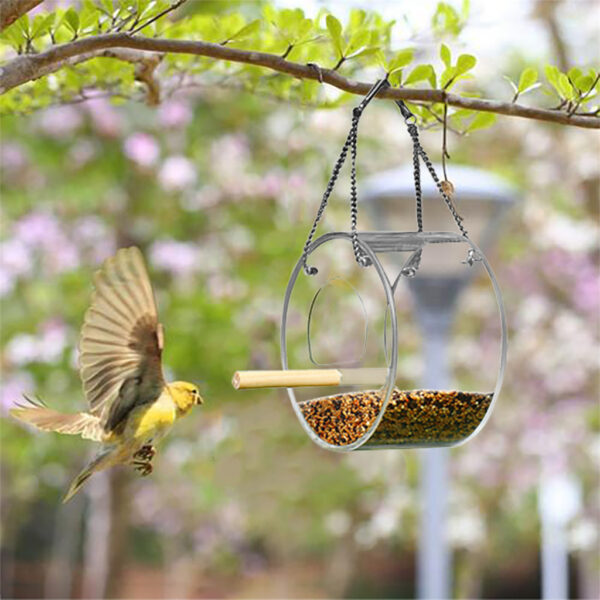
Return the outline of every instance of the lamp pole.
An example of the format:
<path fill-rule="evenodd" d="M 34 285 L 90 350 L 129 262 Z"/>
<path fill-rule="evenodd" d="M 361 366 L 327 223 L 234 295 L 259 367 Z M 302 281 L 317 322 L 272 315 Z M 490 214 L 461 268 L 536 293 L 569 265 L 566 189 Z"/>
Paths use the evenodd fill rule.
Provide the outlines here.
<path fill-rule="evenodd" d="M 425 449 L 418 451 L 421 469 L 420 488 L 421 505 L 417 570 L 417 589 L 419 598 L 435 600 L 450 598 L 452 586 L 450 563 L 450 551 L 445 533 L 447 517 L 447 498 L 449 487 L 448 467 L 449 451 L 445 449 Z M 423 277 L 409 280 L 409 288 L 415 300 L 416 316 L 422 333 L 425 370 L 423 380 L 423 388 L 435 390 L 451 388 L 451 377 L 447 351 L 450 331 L 453 322 L 459 295 L 466 282 L 463 277 Z"/>
<path fill-rule="evenodd" d="M 448 472 L 449 454 L 448 449 L 435 449 L 419 450 L 421 507 L 417 559 L 417 583 L 418 599 L 443 600 L 451 598 L 451 554 L 446 536 L 447 498 L 450 485 Z M 425 365 L 423 386 L 430 389 L 446 389 L 450 386 L 451 378 L 447 352 L 449 336 L 461 290 L 468 284 L 469 279 L 457 269 L 456 273 L 427 273 L 422 266 L 418 277 L 408 280 L 408 285 L 415 302 L 416 317 L 423 337 L 423 353 Z M 499 224 L 505 212 L 515 201 L 514 190 L 501 180 L 483 170 L 456 166 L 452 170 L 452 179 L 457 191 L 457 208 L 465 217 L 471 239 L 485 252 L 497 234 Z M 407 166 L 372 176 L 367 183 L 363 200 L 375 227 L 381 230 L 410 230 L 414 228 L 414 201 L 415 195 L 412 166 Z M 427 177 L 422 180 L 424 219 L 427 230 L 453 230 L 455 226 L 433 182 Z"/>

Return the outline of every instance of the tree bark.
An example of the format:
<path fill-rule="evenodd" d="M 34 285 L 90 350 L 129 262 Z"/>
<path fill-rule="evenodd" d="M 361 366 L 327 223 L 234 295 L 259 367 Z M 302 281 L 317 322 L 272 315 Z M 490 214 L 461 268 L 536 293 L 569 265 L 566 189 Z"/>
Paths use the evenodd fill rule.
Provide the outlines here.
<path fill-rule="evenodd" d="M 23 15 L 31 10 L 42 2 L 42 0 L 0 0 L 0 31 L 2 31 Z"/>

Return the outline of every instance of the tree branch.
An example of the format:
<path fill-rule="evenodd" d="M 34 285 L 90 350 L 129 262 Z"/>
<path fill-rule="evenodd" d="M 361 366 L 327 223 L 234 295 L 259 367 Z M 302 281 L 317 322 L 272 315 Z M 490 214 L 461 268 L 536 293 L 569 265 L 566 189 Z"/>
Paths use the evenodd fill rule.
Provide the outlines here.
<path fill-rule="evenodd" d="M 2 31 L 23 15 L 31 10 L 42 2 L 42 0 L 0 0 L 0 31 Z"/>
<path fill-rule="evenodd" d="M 279 56 L 267 53 L 242 50 L 201 41 L 190 41 L 140 37 L 121 33 L 94 36 L 55 46 L 39 54 L 18 56 L 0 68 L 0 94 L 6 91 L 47 74 L 49 68 L 59 68 L 63 63 L 83 54 L 114 48 L 126 48 L 150 52 L 188 54 L 260 66 L 301 79 L 320 80 L 348 93 L 366 95 L 372 84 L 349 80 L 331 69 L 320 69 L 318 74 L 313 67 L 285 60 Z M 380 97 L 396 100 L 405 100 L 432 103 L 441 103 L 445 101 L 450 105 L 474 110 L 600 130 L 600 119 L 584 115 L 570 115 L 563 111 L 528 107 L 514 103 L 465 97 L 440 90 L 389 88 L 380 92 Z"/>

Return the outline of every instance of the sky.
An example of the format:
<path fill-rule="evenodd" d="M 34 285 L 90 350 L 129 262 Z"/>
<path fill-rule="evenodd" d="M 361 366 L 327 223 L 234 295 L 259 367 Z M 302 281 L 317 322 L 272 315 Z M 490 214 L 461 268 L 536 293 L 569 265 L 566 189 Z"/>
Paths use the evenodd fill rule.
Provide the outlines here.
<path fill-rule="evenodd" d="M 552 55 L 550 40 L 542 23 L 531 16 L 535 0 L 505 0 L 498 2 L 487 0 L 471 0 L 469 24 L 457 42 L 452 44 L 458 50 L 476 55 L 481 66 L 486 65 L 495 72 L 500 58 L 518 50 L 529 61 L 543 60 Z M 412 42 L 422 48 L 434 44 L 428 33 L 431 17 L 437 5 L 437 0 L 368 0 L 288 0 L 276 0 L 277 5 L 289 7 L 302 7 L 306 14 L 311 16 L 324 6 L 342 19 L 353 7 L 376 10 L 386 18 L 401 23 L 406 16 L 407 26 L 398 25 L 395 29 L 397 37 L 394 44 L 400 47 L 407 44 L 407 39 L 412 38 Z M 600 62 L 600 3 L 596 0 L 567 0 L 559 4 L 560 29 L 578 62 Z M 461 1 L 450 0 L 450 4 L 460 9 Z M 589 39 L 596 39 L 595 44 L 590 44 Z M 411 37 L 411 30 L 417 34 Z"/>

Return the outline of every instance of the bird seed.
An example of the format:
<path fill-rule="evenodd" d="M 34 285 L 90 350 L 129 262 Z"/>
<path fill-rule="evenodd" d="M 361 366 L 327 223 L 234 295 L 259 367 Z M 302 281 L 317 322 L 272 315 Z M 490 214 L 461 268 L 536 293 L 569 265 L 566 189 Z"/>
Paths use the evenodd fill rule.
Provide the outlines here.
<path fill-rule="evenodd" d="M 449 445 L 465 439 L 476 429 L 486 415 L 494 394 L 456 391 L 434 391 L 426 390 L 402 391 L 394 388 L 384 414 L 377 428 L 362 448 L 428 445 Z M 362 437 L 368 430 L 379 414 L 383 401 L 383 391 L 370 391 L 352 392 L 304 401 L 299 405 L 307 422 L 316 434 L 327 443 L 340 446 L 351 444 Z"/>

